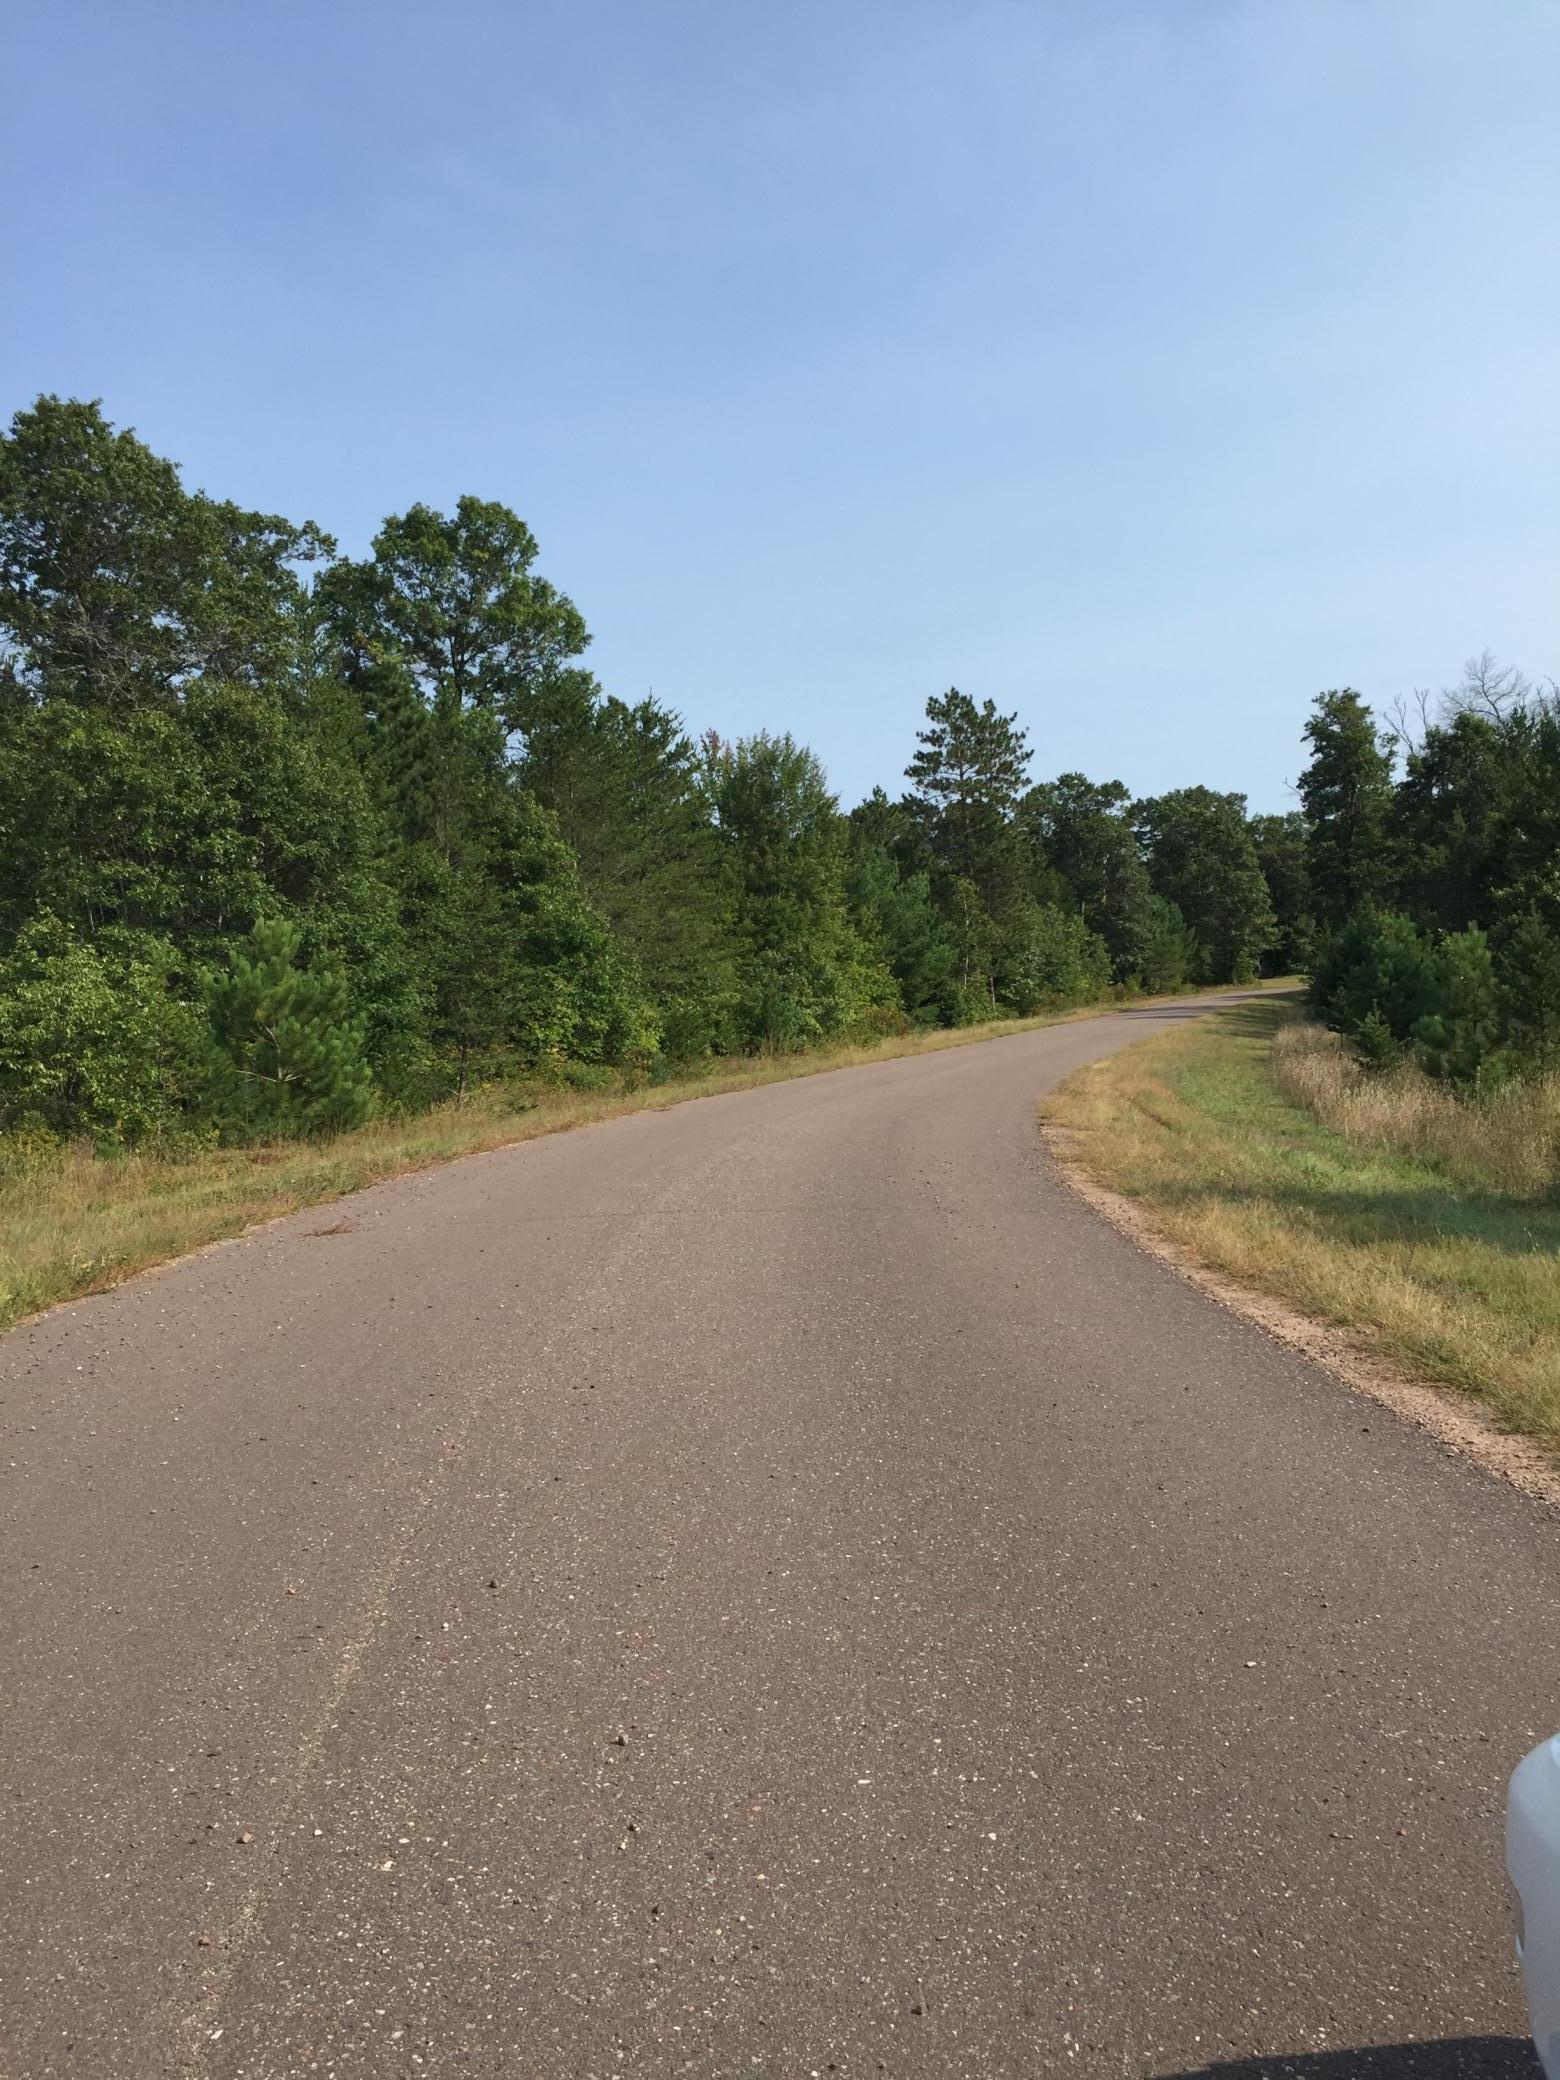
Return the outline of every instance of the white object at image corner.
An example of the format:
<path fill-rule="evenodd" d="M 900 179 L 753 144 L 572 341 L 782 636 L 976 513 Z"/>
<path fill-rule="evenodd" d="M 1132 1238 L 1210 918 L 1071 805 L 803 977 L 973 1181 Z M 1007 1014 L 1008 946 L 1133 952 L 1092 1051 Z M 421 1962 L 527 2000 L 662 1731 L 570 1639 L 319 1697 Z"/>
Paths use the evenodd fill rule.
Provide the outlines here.
<path fill-rule="evenodd" d="M 1560 2080 L 1560 1735 L 1541 1742 L 1520 1762 L 1510 1781 L 1507 1814 L 1507 1868 L 1518 1899 L 1518 1953 L 1522 1970 L 1535 2046 L 1547 2080 Z"/>

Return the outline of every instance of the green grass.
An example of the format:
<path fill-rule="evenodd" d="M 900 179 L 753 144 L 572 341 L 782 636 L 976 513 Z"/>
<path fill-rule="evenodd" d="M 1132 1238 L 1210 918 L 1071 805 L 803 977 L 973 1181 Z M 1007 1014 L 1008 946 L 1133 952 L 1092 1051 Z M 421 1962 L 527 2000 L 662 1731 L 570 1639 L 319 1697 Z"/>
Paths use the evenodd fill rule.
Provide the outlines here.
<path fill-rule="evenodd" d="M 1156 1229 L 1198 1262 L 1357 1336 L 1364 1344 L 1417 1376 L 1476 1395 L 1504 1428 L 1560 1443 L 1560 1202 L 1554 1185 L 1560 1111 L 1553 1086 L 1536 1086 L 1479 1108 L 1406 1077 L 1383 1086 L 1363 1079 L 1334 1042 L 1303 1026 L 1292 1003 L 1240 1004 L 1077 1073 L 1046 1106 L 1047 1118 L 1070 1135 L 1072 1152 L 1087 1175 L 1140 1204 Z"/>

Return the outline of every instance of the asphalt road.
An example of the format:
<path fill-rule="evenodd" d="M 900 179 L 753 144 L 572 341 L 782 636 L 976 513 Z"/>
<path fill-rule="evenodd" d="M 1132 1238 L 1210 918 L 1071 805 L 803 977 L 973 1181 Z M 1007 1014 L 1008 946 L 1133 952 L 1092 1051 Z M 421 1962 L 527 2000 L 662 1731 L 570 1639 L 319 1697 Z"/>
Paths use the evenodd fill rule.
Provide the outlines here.
<path fill-rule="evenodd" d="M 1503 1779 L 1530 1742 L 1560 1725 L 1556 1519 L 1221 1311 L 1123 1240 L 1054 1177 L 1035 1134 L 1035 1099 L 1064 1072 L 1187 1013 L 1144 1011 L 699 1102 L 471 1159 L 316 1210 L 20 1328 L 0 1345 L 4 1535 L 0 2073 L 23 2076 L 414 2076 L 1207 2075 L 1335 2080 L 1529 2073 L 1499 1860 Z"/>

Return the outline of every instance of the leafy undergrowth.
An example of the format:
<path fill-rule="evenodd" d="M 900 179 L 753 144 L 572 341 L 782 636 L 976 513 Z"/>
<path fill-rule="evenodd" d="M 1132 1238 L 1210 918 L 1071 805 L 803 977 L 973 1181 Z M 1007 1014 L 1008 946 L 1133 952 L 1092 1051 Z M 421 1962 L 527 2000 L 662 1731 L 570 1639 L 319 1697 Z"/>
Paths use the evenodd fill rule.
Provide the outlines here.
<path fill-rule="evenodd" d="M 1086 1175 L 1140 1204 L 1158 1231 L 1203 1265 L 1353 1333 L 1375 1351 L 1422 1378 L 1479 1396 L 1502 1427 L 1560 1444 L 1560 1195 L 1556 1191 L 1553 1092 L 1542 1087 L 1492 1100 L 1488 1111 L 1415 1086 L 1373 1091 L 1282 1001 L 1239 1004 L 1076 1073 L 1044 1108 Z"/>
<path fill-rule="evenodd" d="M 0 1140 L 0 1327 L 51 1304 L 112 1285 L 133 1273 L 289 1212 L 431 1164 L 625 1114 L 848 1066 L 944 1049 L 1099 1013 L 1108 1004 L 1045 1016 L 905 1035 L 812 1053 L 718 1060 L 679 1079 L 632 1088 L 617 1079 L 603 1089 L 571 1089 L 552 1084 L 485 1090 L 411 1118 L 383 1118 L 328 1138 L 200 1153 L 177 1159 L 154 1153 L 103 1156 L 84 1144 L 42 1155 Z"/>

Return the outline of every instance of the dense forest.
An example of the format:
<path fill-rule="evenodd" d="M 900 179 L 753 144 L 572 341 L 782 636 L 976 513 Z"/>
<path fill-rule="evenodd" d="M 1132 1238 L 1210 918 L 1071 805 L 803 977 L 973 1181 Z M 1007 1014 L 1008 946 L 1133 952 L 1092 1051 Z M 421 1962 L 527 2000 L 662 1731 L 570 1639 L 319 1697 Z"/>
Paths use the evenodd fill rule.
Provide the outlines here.
<path fill-rule="evenodd" d="M 1296 970 L 1312 973 L 1321 1008 L 1376 1063 L 1409 1058 L 1463 1086 L 1560 1065 L 1560 701 L 1482 659 L 1455 692 L 1381 722 L 1352 690 L 1318 696 L 1293 813 L 1250 816 L 1244 797 L 1195 786 L 1136 801 L 1121 783 L 1069 773 L 1038 784 L 1016 719 L 955 689 L 928 699 L 897 797 L 882 790 L 844 814 L 814 754 L 784 733 L 694 738 L 664 705 L 607 695 L 584 666 L 588 630 L 575 604 L 537 571 L 537 541 L 512 510 L 468 496 L 448 516 L 419 505 L 386 520 L 363 561 L 341 557 L 323 531 L 188 491 L 176 468 L 88 404 L 47 397 L 16 415 L 0 448 L 0 1131 L 175 1146 L 318 1131 L 518 1076 L 655 1076 L 710 1055 L 775 1050 Z"/>

